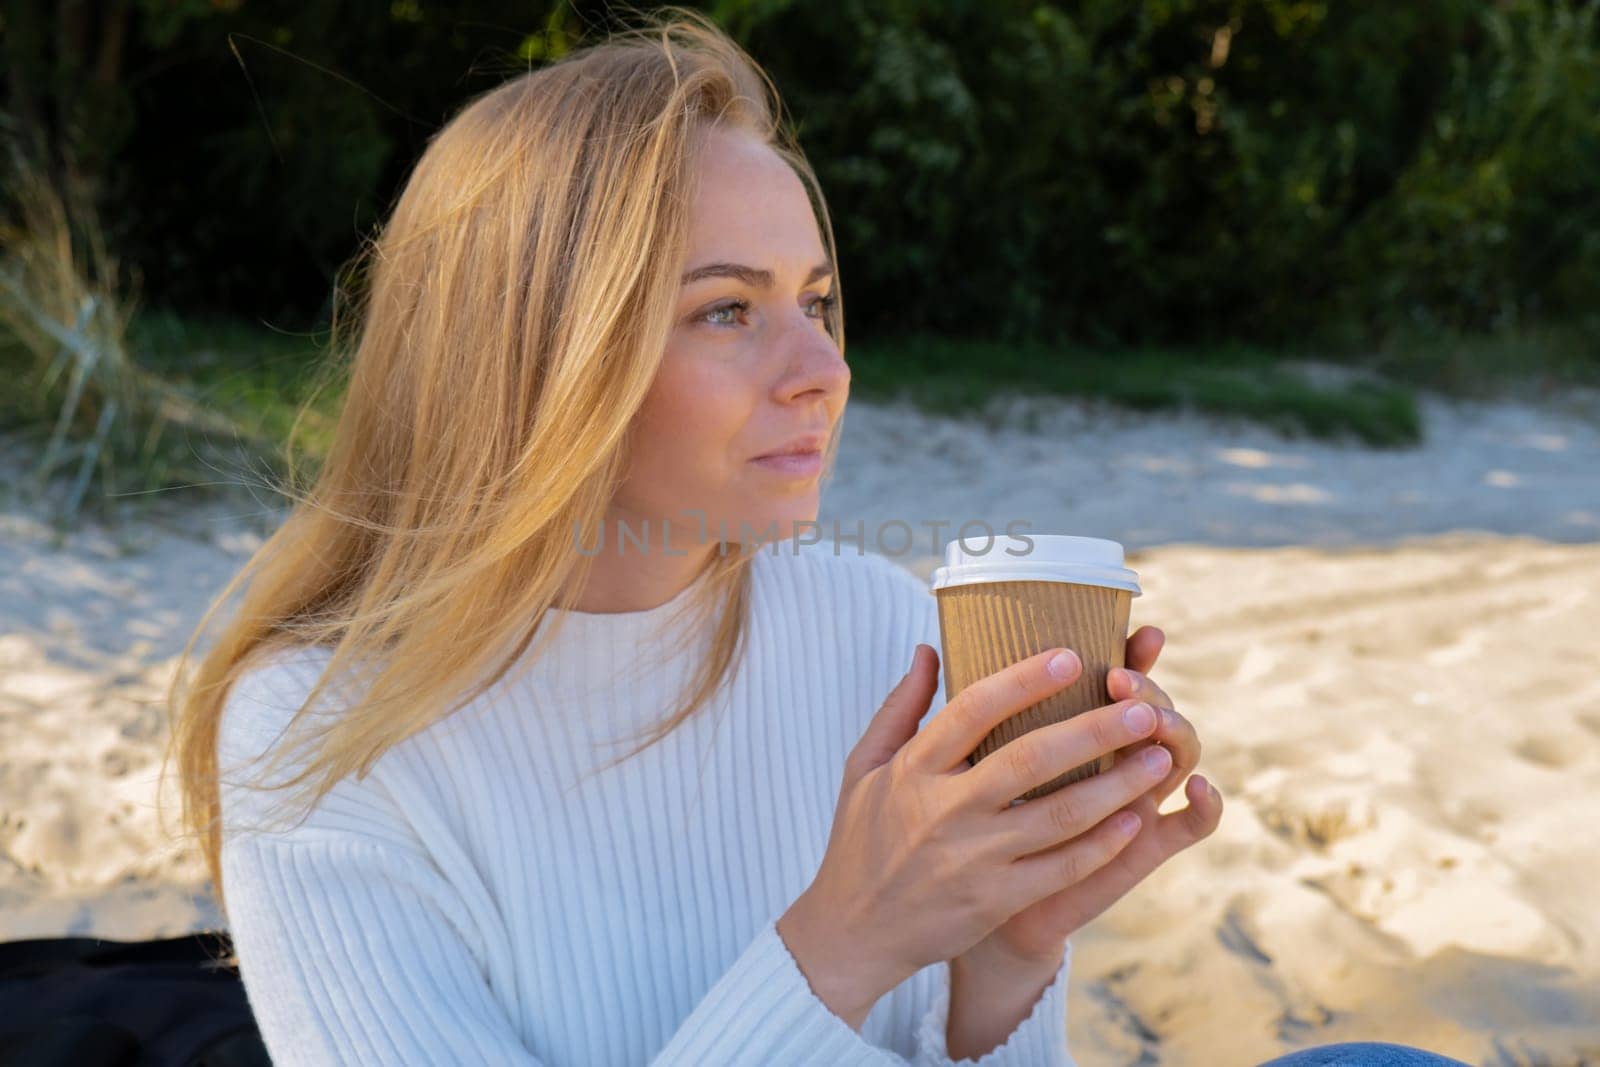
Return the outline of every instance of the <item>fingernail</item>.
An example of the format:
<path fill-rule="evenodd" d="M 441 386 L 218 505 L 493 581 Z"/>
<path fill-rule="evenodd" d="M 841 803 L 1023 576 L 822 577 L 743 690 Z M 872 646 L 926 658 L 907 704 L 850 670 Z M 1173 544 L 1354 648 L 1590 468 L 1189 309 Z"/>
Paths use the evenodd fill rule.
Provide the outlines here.
<path fill-rule="evenodd" d="M 1150 706 L 1144 703 L 1137 703 L 1125 709 L 1124 718 L 1125 722 L 1130 729 L 1140 733 L 1149 730 L 1154 724 L 1154 713 Z"/>
<path fill-rule="evenodd" d="M 1134 683 L 1134 678 L 1131 672 L 1122 668 L 1118 668 L 1113 672 L 1118 675 L 1118 680 L 1124 684 L 1130 685 Z"/>
<path fill-rule="evenodd" d="M 1141 756 L 1143 762 L 1151 773 L 1163 773 L 1170 764 L 1170 755 L 1165 749 L 1158 745 L 1145 750 Z"/>
<path fill-rule="evenodd" d="M 1053 677 L 1063 680 L 1071 677 L 1077 666 L 1078 661 L 1076 655 L 1068 649 L 1058 653 L 1047 662 L 1047 670 Z"/>

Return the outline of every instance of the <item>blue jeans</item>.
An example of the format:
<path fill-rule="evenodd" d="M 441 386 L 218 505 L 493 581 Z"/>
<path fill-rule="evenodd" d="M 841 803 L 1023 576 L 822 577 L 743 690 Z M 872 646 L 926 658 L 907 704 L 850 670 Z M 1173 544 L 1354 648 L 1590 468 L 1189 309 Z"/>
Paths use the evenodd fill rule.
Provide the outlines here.
<path fill-rule="evenodd" d="M 1297 1050 L 1258 1065 L 1258 1067 L 1466 1067 L 1462 1061 L 1408 1046 L 1376 1042 L 1351 1042 L 1326 1045 Z"/>

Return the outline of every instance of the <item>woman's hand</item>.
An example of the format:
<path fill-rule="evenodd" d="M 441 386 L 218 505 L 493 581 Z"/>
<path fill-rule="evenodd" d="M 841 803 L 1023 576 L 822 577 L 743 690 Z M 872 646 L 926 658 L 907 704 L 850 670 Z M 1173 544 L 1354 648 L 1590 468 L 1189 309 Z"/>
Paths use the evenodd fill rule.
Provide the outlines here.
<path fill-rule="evenodd" d="M 1192 725 L 1173 709 L 1173 701 L 1147 676 L 1164 644 L 1164 633 L 1146 625 L 1128 639 L 1125 658 L 1129 673 L 1114 669 L 1108 678 L 1109 695 L 1119 701 L 1136 699 L 1151 705 L 1159 719 L 1152 734 L 1116 750 L 1119 765 L 1147 750 L 1164 747 L 1171 755 L 1171 771 L 1133 802 L 1118 810 L 1134 812 L 1141 819 L 1138 835 L 1107 864 L 1013 915 L 951 965 L 993 978 L 1011 971 L 1032 978 L 1058 970 L 1068 937 L 1103 912 L 1170 857 L 1213 833 L 1221 820 L 1221 796 L 1200 776 L 1189 777 L 1186 808 L 1161 816 L 1156 809 L 1198 764 L 1202 746 Z M 1017 811 L 1049 798 L 1040 798 L 1018 807 Z M 1058 795 L 1083 783 L 1074 783 L 1051 795 Z M 979 762 L 997 758 L 1002 748 Z"/>
<path fill-rule="evenodd" d="M 778 931 L 817 995 L 852 1026 L 858 1026 L 877 999 L 921 968 L 963 954 L 1017 912 L 1104 867 L 1131 839 L 1107 818 L 1161 781 L 1136 759 L 1031 803 L 1008 809 L 1008 801 L 1066 771 L 1143 739 L 1155 729 L 1132 732 L 1122 718 L 1128 700 L 1031 732 L 973 767 L 967 756 L 998 723 L 1063 689 L 1081 676 L 1081 662 L 1067 650 L 1049 649 L 968 685 L 922 731 L 917 728 L 937 687 L 937 652 L 918 644 L 911 669 L 883 705 L 845 762 L 832 831 L 817 876 L 778 921 Z"/>

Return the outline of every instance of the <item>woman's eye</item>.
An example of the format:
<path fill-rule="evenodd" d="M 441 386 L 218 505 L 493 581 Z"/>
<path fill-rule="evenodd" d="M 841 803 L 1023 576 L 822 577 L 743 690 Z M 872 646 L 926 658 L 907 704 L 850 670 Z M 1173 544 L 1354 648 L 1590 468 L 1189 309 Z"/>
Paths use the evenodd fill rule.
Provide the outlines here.
<path fill-rule="evenodd" d="M 700 318 L 714 325 L 734 325 L 736 320 L 720 319 L 716 317 L 725 313 L 742 313 L 748 311 L 749 307 L 748 302 L 740 300 L 731 302 L 717 306 L 704 313 Z"/>
<path fill-rule="evenodd" d="M 826 315 L 838 301 L 837 294 L 830 294 L 826 296 L 820 297 L 811 303 L 809 307 L 817 310 L 818 317 L 822 317 Z"/>

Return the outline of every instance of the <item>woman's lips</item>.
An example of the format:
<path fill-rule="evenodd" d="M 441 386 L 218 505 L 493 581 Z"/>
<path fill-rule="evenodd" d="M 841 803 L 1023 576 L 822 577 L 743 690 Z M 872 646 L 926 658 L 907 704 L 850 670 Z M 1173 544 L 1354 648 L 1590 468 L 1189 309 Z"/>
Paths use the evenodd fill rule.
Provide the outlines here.
<path fill-rule="evenodd" d="M 772 472 L 793 477 L 809 477 L 820 473 L 822 465 L 822 454 L 820 450 L 759 457 L 750 461 Z"/>

